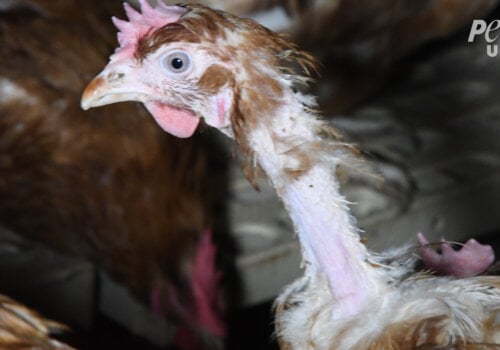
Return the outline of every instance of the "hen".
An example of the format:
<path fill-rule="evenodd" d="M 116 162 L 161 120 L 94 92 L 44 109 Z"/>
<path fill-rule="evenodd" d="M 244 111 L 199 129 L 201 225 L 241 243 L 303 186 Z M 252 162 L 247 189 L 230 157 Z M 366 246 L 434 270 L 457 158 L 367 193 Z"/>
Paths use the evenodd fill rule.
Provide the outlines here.
<path fill-rule="evenodd" d="M 120 10 L 120 2 L 84 1 L 22 0 L 2 3 L 0 7 L 0 115 L 0 223 L 15 232 L 43 242 L 67 254 L 90 259 L 101 266 L 156 312 L 180 322 L 181 343 L 197 343 L 194 348 L 202 348 L 199 342 L 220 343 L 225 331 L 221 313 L 221 296 L 218 284 L 220 277 L 215 268 L 215 253 L 210 230 L 217 207 L 214 192 L 217 186 L 208 174 L 208 143 L 205 137 L 196 137 L 190 142 L 182 141 L 159 131 L 156 125 L 143 117 L 146 113 L 137 105 L 119 105 L 85 114 L 79 107 L 80 95 L 85 83 L 105 62 L 105 58 L 112 50 L 114 31 L 108 17 Z"/>
<path fill-rule="evenodd" d="M 379 254 L 369 251 L 361 242 L 346 201 L 339 192 L 338 170 L 348 168 L 354 170 L 361 166 L 355 148 L 346 142 L 316 114 L 314 98 L 299 91 L 316 67 L 314 59 L 280 36 L 252 21 L 200 6 L 167 6 L 160 4 L 154 9 L 141 0 L 142 14 L 126 6 L 129 22 L 115 18 L 120 46 L 111 57 L 107 66 L 85 89 L 81 104 L 84 109 L 129 100 L 141 101 L 164 130 L 180 137 L 187 137 L 193 134 L 201 120 L 234 138 L 246 156 L 249 180 L 253 179 L 256 164 L 262 169 L 278 192 L 293 221 L 302 249 L 305 270 L 304 276 L 285 289 L 276 302 L 277 335 L 282 349 L 482 349 L 500 347 L 499 333 L 494 319 L 500 308 L 500 277 L 485 276 L 461 278 L 436 276 L 430 273 L 413 273 L 416 259 L 407 247 Z M 467 262 L 462 253 L 451 262 Z M 464 252 L 478 252 L 470 242 Z"/>

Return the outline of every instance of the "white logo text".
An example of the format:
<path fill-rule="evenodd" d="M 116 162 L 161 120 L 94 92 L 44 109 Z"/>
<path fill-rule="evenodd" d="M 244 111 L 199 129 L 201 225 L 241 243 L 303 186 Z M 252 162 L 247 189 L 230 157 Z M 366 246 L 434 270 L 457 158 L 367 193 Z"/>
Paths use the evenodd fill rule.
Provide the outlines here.
<path fill-rule="evenodd" d="M 496 19 L 488 24 L 485 20 L 479 19 L 475 19 L 472 24 L 469 34 L 468 38 L 468 42 L 472 43 L 478 35 L 484 36 L 484 40 L 485 40 L 487 44 L 486 48 L 486 52 L 489 57 L 496 57 L 498 54 L 498 45 L 492 43 L 497 40 L 500 35 L 498 31 L 500 28 L 500 20 Z"/>

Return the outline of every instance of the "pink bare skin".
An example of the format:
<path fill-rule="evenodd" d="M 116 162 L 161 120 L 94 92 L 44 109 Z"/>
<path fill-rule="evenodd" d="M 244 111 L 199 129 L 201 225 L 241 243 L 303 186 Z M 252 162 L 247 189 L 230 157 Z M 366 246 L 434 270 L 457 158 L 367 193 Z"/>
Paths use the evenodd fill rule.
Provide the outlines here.
<path fill-rule="evenodd" d="M 313 97 L 303 94 L 298 87 L 307 83 L 316 66 L 312 58 L 278 36 L 252 22 L 196 5 L 184 7 L 188 12 L 179 19 L 180 24 L 167 24 L 182 11 L 159 5 L 167 15 L 164 26 L 159 28 L 144 15 L 144 21 L 160 34 L 171 33 L 158 49 L 156 36 L 147 36 L 138 44 L 136 38 L 143 32 L 126 23 L 118 22 L 122 40 L 120 47 L 103 70 L 88 86 L 84 92 L 81 105 L 85 109 L 128 100 L 159 104 L 159 110 L 152 110 L 153 116 L 166 131 L 185 137 L 194 132 L 197 121 L 190 117 L 203 118 L 206 124 L 235 139 L 246 153 L 248 165 L 258 165 L 275 188 L 289 213 L 301 246 L 304 270 L 304 276 L 286 288 L 276 302 L 276 333 L 283 349 L 375 349 L 431 347 L 443 349 L 456 345 L 462 347 L 482 340 L 492 327 L 489 320 L 484 328 L 479 325 L 492 318 L 492 311 L 500 309 L 499 279 L 479 278 L 468 279 L 438 278 L 427 273 L 424 278 L 412 278 L 413 266 L 406 266 L 407 256 L 391 265 L 385 265 L 385 255 L 372 253 L 361 241 L 356 223 L 350 213 L 349 204 L 340 191 L 341 184 L 337 175 L 339 167 L 358 169 L 358 153 L 352 145 L 345 143 L 331 126 L 314 113 L 316 105 Z M 447 243 L 441 243 L 442 253 L 433 252 L 422 234 L 422 259 L 439 274 L 464 276 L 480 273 L 488 267 L 493 258 L 492 252 L 472 240 L 460 251 L 455 253 Z M 205 303 L 214 305 L 209 292 L 196 308 L 202 313 Z M 212 269 L 208 269 L 206 280 L 208 286 L 218 278 Z M 188 112 L 193 116 L 166 115 L 169 106 L 177 112 Z M 138 47 L 141 60 L 131 57 L 129 47 Z M 207 255 L 200 254 L 200 262 L 211 256 L 209 248 Z M 199 275 L 194 266 L 193 278 Z"/>
<path fill-rule="evenodd" d="M 442 239 L 440 243 L 436 245 L 429 243 L 427 239 L 422 233 L 418 233 L 417 237 L 421 245 L 419 252 L 426 266 L 439 275 L 445 275 L 454 276 L 462 278 L 477 275 L 487 270 L 494 261 L 495 257 L 492 247 L 488 245 L 481 244 L 474 239 L 469 239 L 461 249 L 457 250 L 453 249 L 449 242 Z M 432 247 L 437 246 L 440 252 Z"/>

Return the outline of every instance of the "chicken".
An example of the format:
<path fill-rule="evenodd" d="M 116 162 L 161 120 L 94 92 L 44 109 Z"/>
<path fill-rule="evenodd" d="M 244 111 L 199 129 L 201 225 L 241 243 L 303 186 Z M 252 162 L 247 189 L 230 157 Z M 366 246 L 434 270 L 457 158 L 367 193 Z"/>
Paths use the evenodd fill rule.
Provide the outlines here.
<path fill-rule="evenodd" d="M 4 349 L 23 350 L 33 349 L 54 350 L 58 349 L 67 350 L 71 350 L 72 348 L 54 339 L 50 339 L 50 334 L 63 332 L 69 330 L 65 326 L 56 322 L 45 319 L 35 312 L 20 304 L 4 295 L 0 295 L 0 348 Z"/>
<path fill-rule="evenodd" d="M 189 343 L 221 343 L 225 333 L 220 285 L 220 273 L 216 271 L 212 231 L 219 206 L 217 176 L 208 176 L 210 140 L 203 135 L 184 142 L 161 132 L 150 119 L 140 118 L 146 114 L 140 105 L 119 105 L 86 113 L 79 108 L 80 95 L 85 83 L 101 68 L 114 45 L 114 29 L 108 17 L 120 10 L 121 3 L 112 1 L 85 1 L 21 0 L 13 2 L 3 2 L 0 8 L 0 116 L 0 223 L 17 233 L 42 242 L 65 253 L 94 261 L 154 311 L 179 323 L 179 334 L 189 334 Z M 198 344 L 194 348 L 199 349 L 205 346 Z"/>
<path fill-rule="evenodd" d="M 282 37 L 252 21 L 200 6 L 168 6 L 160 4 L 154 9 L 144 0 L 141 4 L 142 13 L 125 6 L 129 21 L 112 19 L 119 30 L 118 37 L 120 46 L 110 58 L 108 65 L 89 84 L 83 93 L 81 105 L 84 109 L 130 100 L 142 102 L 163 130 L 180 137 L 190 137 L 202 120 L 234 139 L 246 157 L 249 180 L 254 179 L 256 164 L 265 173 L 281 198 L 293 222 L 301 245 L 304 264 L 304 275 L 285 289 L 276 302 L 276 332 L 282 349 L 482 349 L 500 347 L 500 334 L 494 320 L 500 308 L 500 278 L 495 276 L 443 277 L 427 272 L 414 273 L 416 258 L 406 247 L 379 254 L 369 251 L 362 243 L 345 199 L 339 192 L 338 171 L 360 171 L 364 168 L 358 151 L 316 114 L 314 98 L 300 91 L 316 68 L 315 60 Z M 443 250 L 442 255 L 452 263 L 467 262 L 466 253 L 449 258 Z M 481 252 L 472 246 L 473 255 Z"/>

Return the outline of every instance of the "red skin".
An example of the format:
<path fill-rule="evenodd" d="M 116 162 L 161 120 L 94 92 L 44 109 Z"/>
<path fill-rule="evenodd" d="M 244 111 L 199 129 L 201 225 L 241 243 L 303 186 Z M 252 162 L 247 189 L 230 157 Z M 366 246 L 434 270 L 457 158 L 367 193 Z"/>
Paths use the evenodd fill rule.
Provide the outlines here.
<path fill-rule="evenodd" d="M 193 305 L 187 310 L 182 310 L 182 306 L 175 302 L 176 299 L 175 290 L 170 290 L 166 291 L 167 295 L 174 305 L 178 305 L 180 313 L 184 318 L 178 327 L 174 337 L 174 343 L 176 348 L 184 350 L 196 350 L 205 349 L 206 347 L 203 343 L 203 334 L 223 340 L 226 334 L 226 325 L 224 321 L 223 312 L 224 307 L 221 295 L 220 282 L 222 274 L 216 267 L 215 261 L 216 257 L 216 247 L 212 240 L 212 231 L 209 228 L 202 233 L 193 263 L 191 273 L 191 287 L 193 294 Z M 151 307 L 154 313 L 161 316 L 164 315 L 161 302 L 162 292 L 155 288 L 151 293 Z M 197 327 L 200 331 L 199 337 L 194 335 L 197 332 L 191 328 Z"/>

